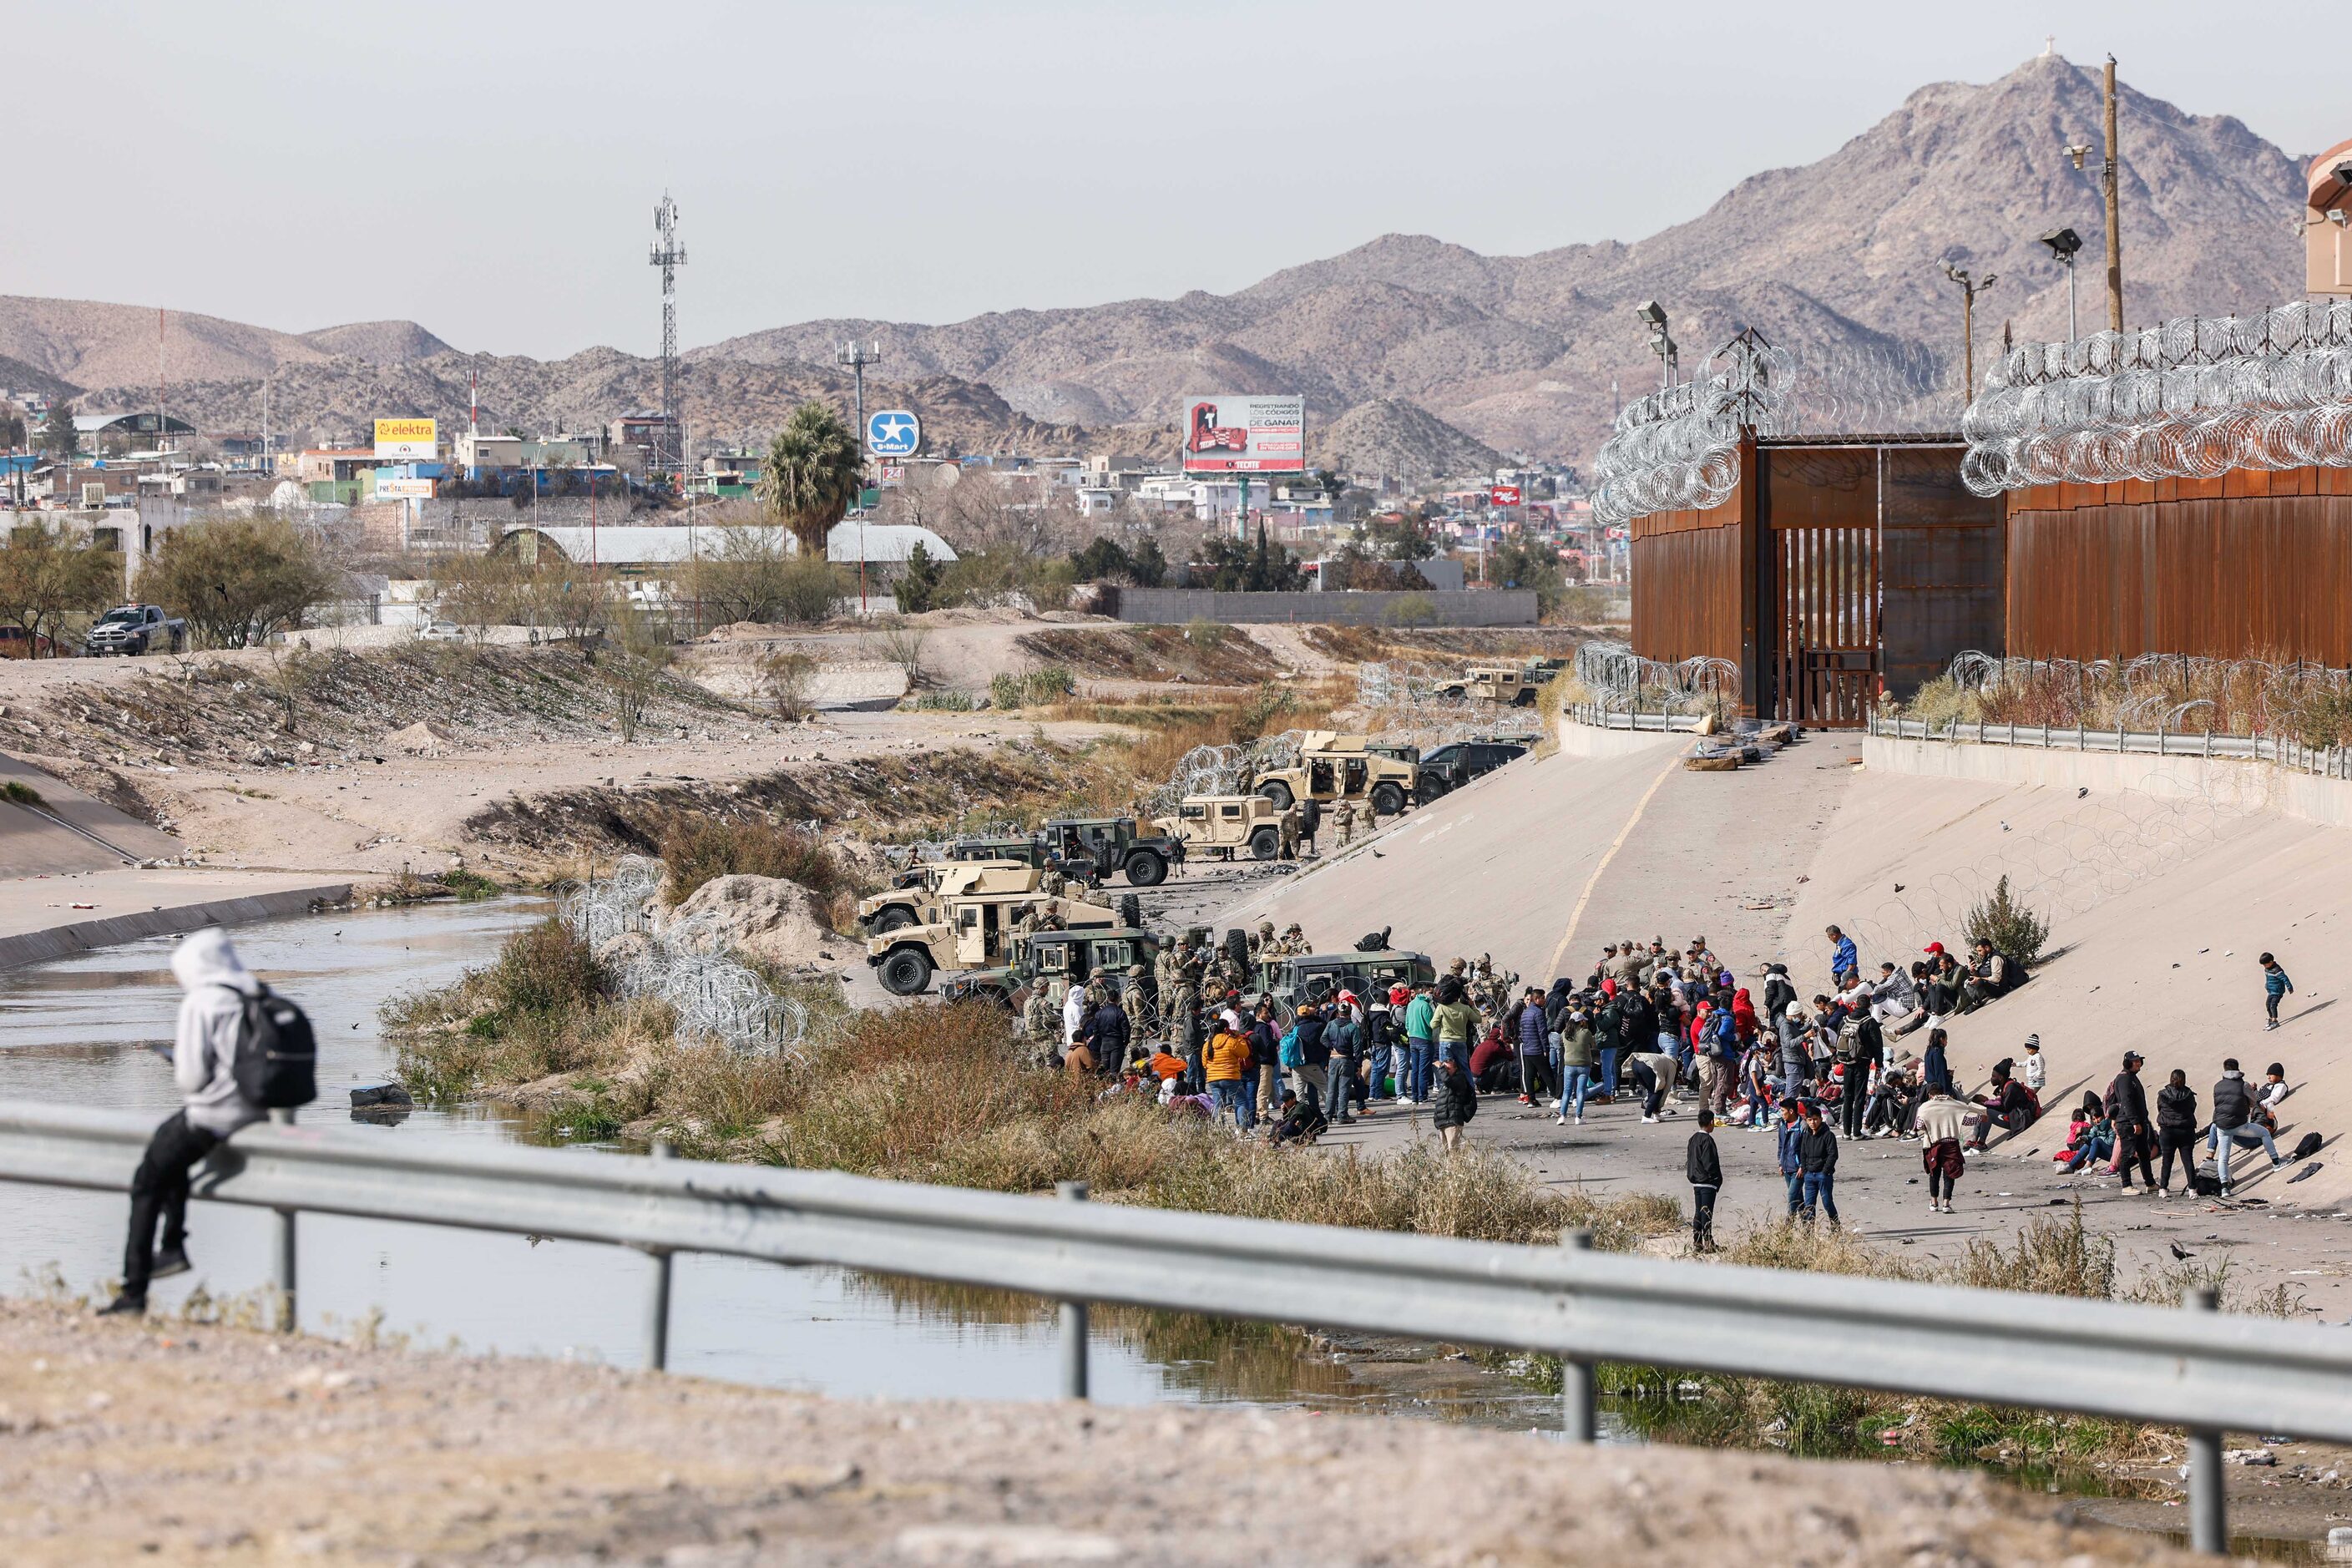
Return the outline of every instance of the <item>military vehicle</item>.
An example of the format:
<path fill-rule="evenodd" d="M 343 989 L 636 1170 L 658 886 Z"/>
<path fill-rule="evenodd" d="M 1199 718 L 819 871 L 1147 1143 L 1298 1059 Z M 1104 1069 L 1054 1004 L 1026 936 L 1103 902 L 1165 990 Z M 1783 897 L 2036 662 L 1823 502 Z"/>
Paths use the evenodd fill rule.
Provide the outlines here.
<path fill-rule="evenodd" d="M 1289 767 L 1260 773 L 1252 783 L 1252 791 L 1284 807 L 1310 801 L 1324 806 L 1342 801 L 1369 801 L 1376 816 L 1400 814 L 1414 797 L 1418 789 L 1418 751 L 1412 747 L 1378 743 L 1367 736 L 1309 731 L 1302 740 L 1298 763 Z"/>
<path fill-rule="evenodd" d="M 1383 950 L 1371 952 L 1344 952 L 1261 959 L 1257 968 L 1258 991 L 1276 1002 L 1277 1015 L 1286 1025 L 1300 1001 L 1325 1002 L 1345 990 L 1368 1002 L 1374 987 L 1383 992 L 1399 983 L 1412 987 L 1435 984 L 1434 963 L 1426 955 L 1412 952 Z"/>
<path fill-rule="evenodd" d="M 991 999 L 1010 1006 L 1032 985 L 1039 983 L 1081 984 L 1097 973 L 1120 978 L 1132 964 L 1145 965 L 1144 990 L 1156 1005 L 1156 984 L 1151 975 L 1160 940 L 1150 931 L 1127 925 L 1033 931 L 1014 938 L 1006 964 L 958 974 L 940 987 L 946 1000 Z"/>
<path fill-rule="evenodd" d="M 1529 748 L 1521 742 L 1466 741 L 1438 746 L 1424 755 L 1421 763 L 1421 797 L 1424 802 L 1435 798 L 1526 754 Z"/>
<path fill-rule="evenodd" d="M 1158 831 L 1158 824 L 1146 825 L 1154 831 L 1139 833 L 1139 823 L 1131 816 L 1086 819 L 1071 818 L 1049 820 L 1039 835 L 1049 855 L 1060 863 L 1066 874 L 1097 886 L 1114 871 L 1123 875 L 1131 887 L 1154 887 L 1166 879 L 1171 865 L 1183 859 L 1184 847 L 1181 841 Z"/>
<path fill-rule="evenodd" d="M 1123 895 L 1117 909 L 1042 891 L 1043 873 L 1031 867 L 970 867 L 971 880 L 938 896 L 938 920 L 874 934 L 868 942 L 868 964 L 877 970 L 884 988 L 895 995 L 917 995 L 929 989 L 936 973 L 976 970 L 1002 964 L 1024 914 L 1055 917 L 1066 929 L 1140 924 L 1140 911 L 1132 894 Z"/>
<path fill-rule="evenodd" d="M 1264 795 L 1188 796 L 1180 801 L 1176 815 L 1160 819 L 1154 824 L 1160 833 L 1179 842 L 1186 855 L 1203 855 L 1231 861 L 1245 853 L 1254 859 L 1269 860 L 1280 854 L 1283 820 L 1297 814 L 1297 808 L 1280 806 Z"/>
<path fill-rule="evenodd" d="M 951 841 L 944 854 L 947 860 L 962 862 L 1006 862 L 1043 868 L 1048 862 L 1048 853 L 1041 838 L 1034 835 L 964 838 Z"/>
<path fill-rule="evenodd" d="M 1533 706 L 1542 682 L 1525 666 L 1486 665 L 1471 667 L 1462 679 L 1439 687 L 1439 695 L 1454 698 L 1468 698 L 1516 706 Z"/>
<path fill-rule="evenodd" d="M 919 863 L 896 875 L 889 889 L 860 900 L 857 920 L 869 937 L 908 927 L 942 921 L 941 894 L 968 892 L 977 882 L 979 872 L 990 869 L 1019 871 L 1029 868 L 1025 862 L 1011 858 L 989 860 L 947 860 Z"/>

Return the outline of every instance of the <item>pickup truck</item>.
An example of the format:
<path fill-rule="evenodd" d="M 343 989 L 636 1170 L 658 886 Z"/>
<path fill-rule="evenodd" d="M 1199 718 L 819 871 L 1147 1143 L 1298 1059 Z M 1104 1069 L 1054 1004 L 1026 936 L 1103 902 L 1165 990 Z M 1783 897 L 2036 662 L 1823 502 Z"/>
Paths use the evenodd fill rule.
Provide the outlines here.
<path fill-rule="evenodd" d="M 181 650 L 187 641 L 184 620 L 168 616 L 160 606 L 131 603 L 108 610 L 91 627 L 85 639 L 84 653 L 91 658 L 112 654 L 136 655 Z"/>

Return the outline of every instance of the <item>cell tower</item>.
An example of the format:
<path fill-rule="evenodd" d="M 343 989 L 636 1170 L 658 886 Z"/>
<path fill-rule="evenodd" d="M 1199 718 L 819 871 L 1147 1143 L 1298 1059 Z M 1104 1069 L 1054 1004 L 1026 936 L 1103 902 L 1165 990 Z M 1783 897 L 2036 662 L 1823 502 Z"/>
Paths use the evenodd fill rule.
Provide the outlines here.
<path fill-rule="evenodd" d="M 677 207 L 667 191 L 654 210 L 656 238 L 649 253 L 650 264 L 661 269 L 662 320 L 660 405 L 663 424 L 656 435 L 653 463 L 657 469 L 683 471 L 684 456 L 678 449 L 679 414 L 677 398 L 677 336 L 675 305 L 675 268 L 687 263 L 688 254 L 677 241 Z"/>

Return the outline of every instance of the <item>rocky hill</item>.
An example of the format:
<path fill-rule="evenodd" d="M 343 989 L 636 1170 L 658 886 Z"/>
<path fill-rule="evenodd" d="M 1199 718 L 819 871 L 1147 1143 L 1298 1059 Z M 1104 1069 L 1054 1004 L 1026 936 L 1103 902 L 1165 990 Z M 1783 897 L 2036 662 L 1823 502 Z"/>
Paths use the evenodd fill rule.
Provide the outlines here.
<path fill-rule="evenodd" d="M 658 363 L 600 346 L 558 361 L 441 351 L 423 358 L 380 363 L 355 355 L 283 364 L 270 384 L 274 426 L 296 438 L 354 441 L 380 416 L 434 416 L 450 432 L 465 427 L 470 372 L 478 374 L 480 420 L 484 430 L 562 431 L 598 428 L 620 412 L 658 403 Z M 750 442 L 765 439 L 798 403 L 814 396 L 845 407 L 851 398 L 849 379 L 830 366 L 708 362 L 685 367 L 681 394 L 695 441 Z M 1086 444 L 1081 433 L 1033 420 L 981 384 L 934 376 L 904 383 L 878 382 L 868 376 L 868 406 L 901 402 L 922 412 L 931 450 L 1063 452 Z M 173 385 L 170 408 L 208 431 L 258 429 L 262 414 L 260 379 L 242 376 Z M 84 401 L 93 409 L 139 402 L 142 389 L 134 385 L 93 391 Z"/>
<path fill-rule="evenodd" d="M 1491 472 L 1505 461 L 1500 454 L 1410 402 L 1380 398 L 1356 406 L 1326 426 L 1310 427 L 1307 445 L 1310 467 L 1335 470 L 1368 481 L 1394 476 L 1415 487 L 1445 479 Z"/>
<path fill-rule="evenodd" d="M 450 352 L 448 345 L 413 321 L 360 322 L 297 334 L 182 311 L 159 312 L 152 307 L 0 295 L 0 387 L 63 395 L 120 386 L 140 390 L 123 395 L 151 405 L 159 371 L 173 384 L 255 380 L 289 366 L 324 365 L 345 355 L 382 364 L 396 364 Z"/>
<path fill-rule="evenodd" d="M 1656 366 L 1631 310 L 1656 298 L 1673 313 L 1686 370 L 1736 328 L 1751 325 L 1814 358 L 1925 365 L 1956 404 L 1960 301 L 1938 264 L 1948 257 L 2000 279 L 1980 304 L 1980 345 L 1998 340 L 2004 320 L 2029 337 L 2064 331 L 2066 280 L 2035 237 L 2063 224 L 2084 236 L 2083 315 L 2086 331 L 2101 320 L 2098 163 L 2076 172 L 2062 147 L 2095 140 L 2101 108 L 2095 72 L 2045 56 L 1988 85 L 1933 84 L 1823 161 L 1746 179 L 1700 217 L 1637 243 L 1573 246 L 1525 258 L 1492 258 L 1426 237 L 1389 235 L 1340 256 L 1281 271 L 1238 293 L 992 314 L 944 326 L 824 321 L 755 333 L 698 350 L 698 358 L 762 363 L 813 356 L 850 333 L 880 338 L 900 363 L 988 383 L 1013 406 L 1059 420 L 1158 423 L 1188 392 L 1300 390 L 1323 422 L 1370 399 L 1405 398 L 1491 446 L 1588 458 L 1611 417 L 1612 377 L 1630 397 L 1655 382 Z M 2296 163 L 2232 117 L 2197 117 L 2126 87 L 2120 109 L 2127 320 L 2276 302 L 2300 292 L 2300 252 L 2287 221 L 2301 204 Z"/>

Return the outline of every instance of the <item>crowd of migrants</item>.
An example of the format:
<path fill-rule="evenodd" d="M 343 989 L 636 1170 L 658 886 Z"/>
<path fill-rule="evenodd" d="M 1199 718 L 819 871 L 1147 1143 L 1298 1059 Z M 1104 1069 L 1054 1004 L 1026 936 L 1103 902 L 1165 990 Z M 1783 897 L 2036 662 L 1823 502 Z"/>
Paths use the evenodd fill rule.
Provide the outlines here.
<path fill-rule="evenodd" d="M 1803 997 L 1782 963 L 1762 969 L 1759 1002 L 1699 937 L 1676 952 L 1659 941 L 1609 943 L 1585 977 L 1522 987 L 1490 963 L 1456 958 L 1434 984 L 1341 991 L 1290 1008 L 1254 983 L 1268 962 L 1315 952 L 1297 923 L 1277 936 L 1270 921 L 1247 939 L 1246 956 L 1192 936 L 1160 951 L 1156 974 L 1134 965 L 1119 985 L 1100 976 L 1057 997 L 1039 987 L 1028 1001 L 1027 1031 L 1066 1068 L 1113 1079 L 1109 1093 L 1154 1092 L 1172 1111 L 1212 1118 L 1278 1142 L 1312 1142 L 1334 1122 L 1425 1107 L 1447 1148 L 1458 1147 L 1484 1094 L 1553 1109 L 1559 1126 L 1580 1125 L 1593 1105 L 1638 1106 L 1642 1122 L 1659 1124 L 1696 1101 L 1685 1170 L 1694 1192 L 1695 1245 L 1711 1249 L 1713 1203 L 1723 1180 L 1713 1132 L 1719 1126 L 1774 1134 L 1790 1217 L 1839 1225 L 1834 1177 L 1842 1141 L 1906 1138 L 1919 1144 L 1931 1209 L 1948 1214 L 1968 1157 L 2038 1122 L 2048 1076 L 2038 1036 L 1991 1067 L 1989 1082 L 1969 1091 L 1952 1077 L 1946 1026 L 2028 983 L 2022 963 L 1979 941 L 1965 963 L 1936 941 L 1908 967 L 1884 961 L 1867 974 L 1851 938 L 1828 928 L 1830 987 Z M 2086 1091 L 2054 1162 L 2067 1174 L 2100 1164 L 2131 1189 L 2136 1172 L 2151 1194 L 2170 1192 L 2176 1159 L 2190 1191 L 2228 1194 L 2233 1148 L 2259 1145 L 2274 1169 L 2311 1154 L 2318 1133 L 2284 1156 L 2274 1142 L 2278 1107 L 2290 1090 L 2279 1062 L 2256 1087 L 2229 1058 L 2204 1109 L 2181 1069 L 2149 1095 L 2139 1052 L 2126 1051 L 2106 1092 Z M 2270 1028 L 2290 982 L 2268 952 L 2262 957 Z"/>

